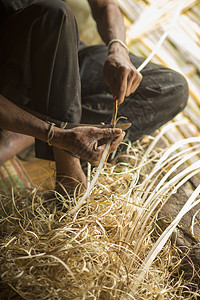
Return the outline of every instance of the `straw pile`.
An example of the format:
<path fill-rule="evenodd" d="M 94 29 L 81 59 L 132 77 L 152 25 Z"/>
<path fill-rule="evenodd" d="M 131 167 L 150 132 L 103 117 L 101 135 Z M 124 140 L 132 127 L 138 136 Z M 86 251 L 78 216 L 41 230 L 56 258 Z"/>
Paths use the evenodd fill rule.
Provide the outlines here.
<path fill-rule="evenodd" d="M 200 187 L 195 188 L 188 183 L 189 179 L 200 174 L 200 154 L 199 119 L 200 113 L 199 74 L 199 22 L 200 8 L 196 1 L 185 1 L 186 5 L 177 26 L 165 42 L 159 52 L 153 60 L 182 72 L 187 76 L 190 86 L 190 98 L 186 110 L 172 122 L 165 126 L 156 137 L 149 137 L 133 145 L 128 143 L 127 152 L 117 157 L 113 164 L 105 166 L 86 204 L 81 207 L 75 215 L 67 213 L 77 204 L 79 199 L 65 199 L 58 195 L 55 201 L 45 200 L 46 196 L 35 190 L 25 195 L 13 195 L 11 199 L 1 194 L 1 244 L 0 267 L 3 281 L 20 295 L 22 299 L 124 299 L 198 299 L 200 295 L 196 278 L 189 277 L 180 269 L 182 256 L 188 255 L 174 246 L 169 238 L 186 212 L 200 202 Z M 168 24 L 172 9 L 167 4 L 173 5 L 172 1 L 164 1 L 161 15 L 159 9 L 159 1 L 143 1 L 117 0 L 125 15 L 128 32 L 127 38 L 129 46 L 134 53 L 147 56 L 153 48 Z M 188 200 L 175 219 L 163 233 L 158 226 L 159 211 L 165 203 L 178 189 L 178 187 L 187 185 Z M 132 22 L 142 22 L 142 12 L 146 13 L 146 4 L 151 10 L 150 2 L 158 12 L 154 25 L 148 24 L 148 36 L 141 32 L 139 37 L 131 34 L 135 31 Z M 177 37 L 178 32 L 186 34 L 189 42 L 182 45 Z M 4 284 L 0 299 L 8 299 L 8 288 Z M 194 236 L 197 214 L 193 216 L 191 231 Z M 195 44 L 195 54 L 187 47 L 192 40 Z M 163 137 L 168 146 L 159 147 L 158 143 Z M 185 30 L 192 27 L 192 31 Z"/>
<path fill-rule="evenodd" d="M 2 279 L 24 299 L 154 299 L 196 299 L 198 293 L 196 284 L 191 278 L 187 282 L 183 274 L 179 274 L 179 267 L 181 260 L 179 251 L 168 241 L 164 245 L 157 245 L 156 249 L 164 249 L 157 256 L 153 264 L 155 249 L 154 244 L 161 232 L 156 224 L 157 208 L 162 206 L 165 202 L 177 189 L 186 180 L 196 172 L 200 170 L 200 163 L 194 163 L 184 170 L 182 174 L 172 176 L 175 169 L 189 160 L 193 156 L 200 151 L 200 138 L 181 142 L 185 144 L 190 143 L 192 148 L 180 151 L 182 145 L 178 143 L 165 149 L 158 147 L 158 143 L 165 130 L 154 138 L 150 137 L 145 139 L 133 147 L 129 144 L 126 153 L 122 154 L 116 158 L 115 164 L 106 165 L 86 204 L 74 216 L 67 213 L 78 199 L 66 200 L 58 196 L 56 202 L 44 200 L 44 195 L 36 191 L 23 197 L 13 195 L 12 199 L 1 198 L 1 269 Z M 198 195 L 194 195 L 193 203 L 198 203 L 200 199 Z M 160 238 L 167 237 L 166 231 Z M 176 149 L 180 150 L 178 155 Z"/>

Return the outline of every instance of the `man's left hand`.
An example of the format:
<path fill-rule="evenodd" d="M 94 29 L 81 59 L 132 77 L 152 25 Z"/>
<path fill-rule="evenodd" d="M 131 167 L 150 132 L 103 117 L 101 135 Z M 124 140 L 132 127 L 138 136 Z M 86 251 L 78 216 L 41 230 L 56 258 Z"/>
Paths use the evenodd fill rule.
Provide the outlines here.
<path fill-rule="evenodd" d="M 118 104 L 121 104 L 124 100 L 124 98 L 128 96 L 136 90 L 140 83 L 142 79 L 142 75 L 138 72 L 131 62 L 128 54 L 124 48 L 123 48 L 117 51 L 113 51 L 109 52 L 104 65 L 104 82 L 108 85 L 115 100 L 118 100 Z"/>

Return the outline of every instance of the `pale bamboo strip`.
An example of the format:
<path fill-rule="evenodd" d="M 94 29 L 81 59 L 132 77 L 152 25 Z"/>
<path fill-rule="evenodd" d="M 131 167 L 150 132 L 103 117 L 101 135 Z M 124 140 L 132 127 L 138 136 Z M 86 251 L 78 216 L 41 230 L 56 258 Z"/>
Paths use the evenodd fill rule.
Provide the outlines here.
<path fill-rule="evenodd" d="M 180 67 L 177 65 L 177 61 L 170 55 L 169 55 L 168 51 L 165 50 L 164 45 L 162 45 L 161 51 L 159 51 L 156 55 L 156 56 L 164 66 L 169 66 L 175 70 L 180 71 Z M 142 43 L 149 49 L 153 49 L 155 44 L 155 42 L 151 42 L 153 41 L 146 37 L 145 36 L 142 40 Z"/>
<path fill-rule="evenodd" d="M 185 15 L 183 14 L 180 18 L 178 24 L 179 22 L 179 27 L 183 27 L 186 32 L 192 39 L 192 40 L 198 44 L 199 44 L 200 30 L 200 26 L 198 24 L 191 20 L 191 19 L 186 13 Z"/>
<path fill-rule="evenodd" d="M 188 10 L 189 8 L 193 6 L 197 3 L 198 3 L 198 0 L 187 0 L 186 2 L 185 0 L 184 10 Z M 158 3 L 157 5 L 161 4 L 162 6 L 162 2 L 158 0 L 151 0 L 147 1 L 151 4 Z"/>
<path fill-rule="evenodd" d="M 190 96 L 188 101 L 188 105 L 186 106 L 190 107 L 188 108 L 195 112 L 196 116 L 200 119 L 200 108 L 196 101 Z"/>
<path fill-rule="evenodd" d="M 187 80 L 189 81 L 190 90 L 190 94 L 195 98 L 190 97 L 189 103 L 185 111 L 186 114 L 189 118 L 190 116 L 191 121 L 200 129 L 200 116 L 199 118 L 200 113 L 200 109 L 197 103 L 200 102 L 199 98 L 198 97 L 199 89 L 193 84 L 191 80 Z M 174 69 L 178 69 L 175 67 L 174 65 Z M 199 102 L 196 102 L 197 101 Z"/>
<path fill-rule="evenodd" d="M 177 130 L 178 134 L 178 135 L 176 133 L 176 138 L 178 136 L 180 140 L 181 139 L 184 137 L 187 137 L 189 135 L 183 136 L 180 134 L 179 133 Z M 196 107 L 196 111 L 198 111 L 199 108 L 198 107 L 196 104 L 197 103 L 193 101 L 192 103 L 191 101 L 193 99 L 190 99 L 190 104 L 191 103 L 194 105 L 192 106 L 196 105 L 195 109 Z M 195 118 L 195 121 L 197 122 L 195 122 L 198 127 L 199 125 L 199 118 Z M 179 68 L 178 69 L 180 72 Z M 176 61 L 175 62 L 176 64 Z M 194 117 L 193 118 L 194 120 Z"/>
<path fill-rule="evenodd" d="M 145 6 L 144 3 L 141 2 L 140 5 L 134 1 L 130 1 L 118 0 L 116 1 L 118 5 L 124 14 L 133 22 L 141 12 L 142 11 Z M 143 5 L 143 8 L 142 7 Z"/>
<path fill-rule="evenodd" d="M 196 86 L 200 86 L 200 75 L 196 72 L 196 74 L 193 74 L 192 78 L 191 76 L 191 79 L 194 83 Z"/>
<path fill-rule="evenodd" d="M 131 290 L 131 294 L 135 296 L 136 290 L 137 290 L 145 275 L 145 274 L 150 267 L 153 261 L 161 250 L 177 226 L 181 218 L 192 208 L 200 202 L 199 196 L 200 192 L 200 187 L 199 185 L 191 196 L 173 221 L 167 228 L 160 237 L 157 241 L 145 260 L 143 264 L 143 268 L 138 272 L 138 280 L 136 284 L 132 284 L 133 288 Z"/>
<path fill-rule="evenodd" d="M 150 48 L 153 48 L 153 44 L 152 47 Z M 181 48 L 182 48 L 182 47 L 181 46 Z M 197 55 L 198 57 L 198 54 Z M 179 54 L 179 56 L 180 56 L 180 55 Z M 193 59 L 193 58 L 192 57 L 192 59 Z M 170 65 L 171 67 L 171 64 Z M 172 65 L 172 67 L 173 67 L 173 66 Z"/>
<path fill-rule="evenodd" d="M 143 56 L 141 57 L 146 57 L 150 54 L 150 50 L 148 49 L 144 46 L 143 47 L 142 41 L 137 41 L 133 44 L 129 46 L 131 47 L 129 47 L 132 53 L 136 55 Z"/>
<path fill-rule="evenodd" d="M 189 9 L 193 7 L 200 2 L 198 1 L 200 0 L 187 0 L 184 7 L 183 12 L 184 13 Z"/>
<path fill-rule="evenodd" d="M 185 67 L 185 64 L 184 57 L 181 56 L 179 50 L 173 46 L 169 40 L 167 40 L 162 46 L 162 50 L 157 53 L 157 57 L 159 57 L 160 61 L 162 64 L 170 66 L 170 67 L 175 69 L 180 72 L 182 71 L 181 69 Z M 149 50 L 152 50 L 157 40 L 158 33 L 155 32 L 154 34 L 150 34 L 149 37 L 144 37 L 141 42 L 143 42 Z M 185 57 L 187 60 L 189 58 L 187 54 L 186 53 Z M 195 70 L 193 66 L 193 68 L 193 73 Z M 199 63 L 196 61 L 198 65 L 197 68 L 199 65 Z M 130 44 L 129 46 L 131 48 L 132 48 Z M 193 57 L 192 60 L 194 60 Z M 166 63 L 167 61 L 167 65 Z"/>
<path fill-rule="evenodd" d="M 180 141 L 186 138 L 186 136 L 182 134 L 178 128 L 177 127 L 173 127 L 165 133 L 165 137 L 169 140 L 170 144 L 175 144 L 178 140 Z M 199 161 L 200 157 L 199 155 L 195 155 L 195 156 L 189 159 L 188 162 L 190 164 L 194 163 L 198 161 Z M 183 145 L 177 150 L 180 151 L 185 150 L 190 148 L 190 145 Z"/>
<path fill-rule="evenodd" d="M 188 60 L 189 58 L 193 64 L 194 63 L 196 67 L 200 70 L 200 47 L 190 38 L 188 36 L 185 32 L 181 29 L 174 28 L 170 33 L 169 35 L 169 39 L 179 48 L 180 52 L 184 54 Z"/>
<path fill-rule="evenodd" d="M 141 36 L 145 35 L 154 29 L 159 25 L 159 27 L 169 23 L 170 22 L 177 5 L 178 5 L 178 1 L 156 1 L 152 4 L 144 9 L 133 25 L 132 25 L 128 28 L 128 32 L 132 39 L 133 40 L 137 38 L 141 38 Z M 184 8 L 182 9 L 187 9 L 197 1 L 185 1 Z M 130 16 L 130 11 L 129 14 Z"/>
<path fill-rule="evenodd" d="M 178 128 L 179 128 L 178 125 L 173 127 L 165 133 L 165 135 L 168 139 L 170 142 L 170 144 L 174 144 L 175 143 L 179 140 L 183 140 L 185 137 Z M 190 147 L 188 144 L 187 145 L 183 145 L 180 149 L 181 150 L 183 150 Z"/>
<path fill-rule="evenodd" d="M 190 119 L 193 123 L 194 124 L 199 128 L 200 131 L 200 122 L 199 118 L 194 111 L 187 106 L 186 107 L 184 111 L 184 113 L 187 117 L 191 118 Z"/>
<path fill-rule="evenodd" d="M 191 13 L 193 16 L 193 18 L 195 18 L 196 23 L 200 24 L 200 9 L 199 5 L 197 5 L 193 7 L 192 6 Z"/>
<path fill-rule="evenodd" d="M 145 230 L 145 224 L 147 220 L 150 216 L 152 212 L 149 212 L 150 204 L 153 205 L 151 209 L 153 211 L 160 201 L 159 194 L 162 194 L 161 190 L 166 193 L 168 189 L 169 189 L 171 185 L 177 184 L 177 188 L 185 182 L 187 181 L 187 177 L 182 181 L 183 176 L 188 172 L 183 171 L 182 174 L 178 174 L 168 182 L 167 180 L 170 175 L 180 166 L 184 163 L 196 153 L 191 152 L 185 156 L 181 156 L 177 163 L 172 167 L 174 168 L 168 170 L 166 174 L 156 188 L 150 194 L 145 192 L 144 194 L 146 199 L 142 209 L 138 210 L 138 215 L 134 219 L 134 224 L 132 224 L 132 229 L 128 232 L 127 241 L 132 241 L 134 234 L 134 230 L 136 234 L 137 232 L 142 230 L 142 226 Z M 182 140 L 177 143 L 167 150 L 164 156 L 161 156 L 159 160 L 154 168 L 151 173 L 147 175 L 145 185 L 149 181 L 151 189 L 151 178 L 155 172 L 159 171 L 163 167 L 162 163 L 166 163 L 168 161 L 168 167 L 169 165 L 169 161 L 167 159 L 173 151 L 179 148 L 184 144 L 190 143 L 195 141 L 199 143 L 200 142 L 199 138 L 194 138 L 187 140 Z M 195 170 L 197 165 L 199 165 L 199 160 L 194 164 L 187 170 Z M 140 188 L 143 191 L 147 190 L 144 187 L 144 181 L 140 187 Z M 138 243 L 142 244 L 141 243 L 141 239 L 138 235 Z M 196 169 L 195 174 L 200 171 Z M 194 175 L 194 173 L 191 173 L 190 177 Z M 180 179 L 183 183 L 178 183 Z M 199 146 L 197 151 L 199 154 Z M 143 219 L 140 218 L 143 214 Z M 136 246 L 138 249 L 137 241 Z M 135 221 L 136 223 L 136 229 L 135 226 Z M 142 195 L 138 197 L 143 197 Z M 145 213 L 146 210 L 146 214 Z"/>
<path fill-rule="evenodd" d="M 200 133 L 197 127 L 192 123 L 190 119 L 187 118 L 184 114 L 185 113 L 180 113 L 182 114 L 178 114 L 174 119 L 175 122 L 180 122 L 182 120 L 184 123 L 180 125 L 177 125 L 177 127 L 182 133 L 184 137 L 188 138 L 192 136 L 199 136 L 200 134 Z"/>
<path fill-rule="evenodd" d="M 190 60 L 190 56 L 186 52 L 186 50 L 183 50 L 182 44 L 181 47 L 179 42 L 179 44 L 175 41 L 170 40 L 171 33 L 169 33 L 169 37 L 168 38 L 165 42 L 162 48 L 162 52 L 161 54 L 161 50 L 159 54 L 163 56 L 161 57 L 170 57 L 175 61 L 174 64 L 175 65 L 177 64 L 179 68 L 180 69 L 185 66 L 186 63 L 188 62 L 193 63 L 193 67 L 194 66 L 197 68 L 199 67 L 199 63 L 196 59 L 198 66 L 194 65 L 194 61 L 192 58 L 193 61 Z M 157 31 L 154 33 L 149 35 L 147 39 L 146 37 L 147 42 L 149 39 L 152 43 L 152 44 L 156 42 L 158 33 L 158 31 Z"/>
<path fill-rule="evenodd" d="M 156 57 L 159 58 L 160 62 L 161 63 L 165 66 L 172 68 L 177 71 L 181 73 L 183 73 L 181 66 L 177 65 L 177 60 L 172 57 L 174 56 L 170 55 L 169 55 L 168 51 L 165 50 L 165 48 L 166 42 L 165 45 L 162 46 L 162 51 L 161 51 L 158 53 L 157 53 Z M 199 87 L 194 84 L 191 79 L 188 79 L 189 84 L 190 88 L 190 92 L 193 98 L 200 104 L 200 94 Z M 149 50 L 153 49 L 153 48 L 155 44 L 152 42 L 147 38 L 143 38 L 142 42 Z"/>
<path fill-rule="evenodd" d="M 191 57 L 192 61 L 194 61 L 197 65 L 198 67 L 199 65 L 199 57 L 200 57 L 199 53 L 199 49 L 196 45 L 195 47 L 195 44 L 192 40 L 191 43 L 190 42 L 190 40 L 185 33 L 182 31 L 184 35 L 183 37 L 185 38 L 185 34 L 188 40 L 189 39 L 188 42 L 188 44 L 194 43 L 192 45 L 192 47 L 188 48 L 187 46 L 187 50 L 186 48 L 185 52 L 186 50 L 189 51 L 188 49 L 195 49 L 196 53 L 196 55 L 195 55 L 197 59 L 195 60 L 192 54 Z M 185 42 L 182 44 L 181 45 L 180 50 L 183 49 L 182 51 L 184 51 L 184 49 Z M 129 43 L 131 38 L 132 38 L 130 34 L 129 33 L 128 31 L 128 43 Z M 175 44 L 179 39 L 175 38 L 177 39 L 174 39 Z M 187 53 L 189 52 L 186 52 L 186 53 L 187 59 L 188 57 Z M 183 22 L 182 23 L 183 25 Z"/>
<path fill-rule="evenodd" d="M 200 106 L 200 91 L 198 86 L 194 84 L 192 80 L 189 78 L 187 78 L 189 85 L 190 93 L 191 95 Z"/>

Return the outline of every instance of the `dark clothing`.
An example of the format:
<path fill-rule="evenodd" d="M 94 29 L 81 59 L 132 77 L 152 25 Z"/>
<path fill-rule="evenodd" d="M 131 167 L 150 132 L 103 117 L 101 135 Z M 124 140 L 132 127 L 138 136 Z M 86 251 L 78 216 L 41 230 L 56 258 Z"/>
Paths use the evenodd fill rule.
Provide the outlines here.
<path fill-rule="evenodd" d="M 76 22 L 71 10 L 62 0 L 39 0 L 23 9 L 18 10 L 7 17 L 2 27 L 0 53 L 0 93 L 17 104 L 24 105 L 61 121 L 89 123 L 109 122 L 112 116 L 113 98 L 103 80 L 103 66 L 107 53 L 107 46 L 101 45 L 86 47 L 79 51 L 79 40 Z M 130 137 L 132 142 L 145 134 L 149 134 L 171 119 L 185 107 L 188 96 L 188 86 L 183 76 L 176 72 L 150 62 L 142 71 L 143 78 L 139 87 L 135 92 L 125 99 L 124 103 L 120 106 L 118 116 L 125 116 L 133 124 L 130 129 Z M 36 141 L 36 153 L 38 157 L 52 159 L 52 149 L 44 142 Z M 136 68 L 142 63 L 143 59 L 130 54 L 130 58 Z M 21 0 L 26 6 L 28 1 Z"/>
<path fill-rule="evenodd" d="M 1 24 L 10 16 L 15 12 L 20 9 L 24 8 L 36 1 L 38 0 L 0 0 L 0 24 Z"/>
<path fill-rule="evenodd" d="M 130 137 L 133 142 L 145 134 L 149 134 L 171 119 L 181 111 L 182 111 L 186 104 L 188 96 L 188 87 L 185 78 L 177 72 L 159 65 L 150 63 L 141 71 L 143 78 L 138 88 L 135 92 L 125 99 L 119 108 L 118 117 L 123 116 L 127 117 L 132 124 L 130 131 Z M 84 123 L 88 120 L 93 123 L 110 122 L 113 108 L 113 100 L 108 88 L 104 83 L 102 71 L 107 52 L 107 47 L 103 46 L 93 46 L 79 52 L 79 59 L 82 90 L 82 117 L 81 122 Z M 130 59 L 137 69 L 145 59 L 130 54 Z"/>

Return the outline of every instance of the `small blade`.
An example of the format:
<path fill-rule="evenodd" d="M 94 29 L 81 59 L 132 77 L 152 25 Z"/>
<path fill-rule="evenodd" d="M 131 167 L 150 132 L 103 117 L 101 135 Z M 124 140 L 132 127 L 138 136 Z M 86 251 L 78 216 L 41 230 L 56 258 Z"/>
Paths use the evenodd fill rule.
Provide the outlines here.
<path fill-rule="evenodd" d="M 113 128 L 114 126 L 110 124 L 103 124 L 105 125 L 97 124 L 87 124 L 71 123 L 66 123 L 65 125 L 65 129 L 69 129 L 77 127 L 89 127 L 106 128 Z M 128 129 L 132 124 L 130 123 L 117 123 L 115 127 L 124 130 Z"/>
<path fill-rule="evenodd" d="M 125 130 L 129 128 L 132 124 L 133 123 L 117 123 L 115 127 L 118 128 L 123 129 L 121 130 Z"/>

